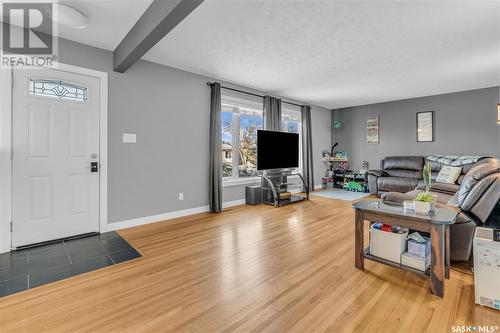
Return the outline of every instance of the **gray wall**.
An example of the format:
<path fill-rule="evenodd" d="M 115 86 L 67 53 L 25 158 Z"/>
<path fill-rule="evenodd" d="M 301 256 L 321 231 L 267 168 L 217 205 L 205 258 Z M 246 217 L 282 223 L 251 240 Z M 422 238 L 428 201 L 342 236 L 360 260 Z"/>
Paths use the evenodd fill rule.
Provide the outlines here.
<path fill-rule="evenodd" d="M 112 52 L 95 48 L 61 39 L 59 45 L 59 56 L 61 62 L 109 72 L 109 134 L 108 217 L 110 222 L 120 221 L 208 205 L 208 165 L 209 109 L 210 91 L 205 82 L 215 80 L 209 78 L 144 61 L 140 61 L 124 74 L 112 72 Z M 324 168 L 321 162 L 321 150 L 329 147 L 331 138 L 329 110 L 313 106 L 312 118 L 316 184 L 320 184 L 321 176 Z M 230 201 L 244 198 L 244 186 L 224 187 L 224 201 Z M 137 133 L 137 144 L 122 144 L 121 139 L 122 133 Z M 184 192 L 184 201 L 178 201 L 178 192 Z M 250 89 L 239 87 L 237 88 L 257 92 Z"/>
<path fill-rule="evenodd" d="M 339 142 L 338 150 L 348 150 L 351 160 L 351 168 L 361 168 L 362 160 L 370 162 L 370 168 L 379 169 L 380 160 L 387 156 L 394 155 L 465 154 L 473 154 L 499 156 L 500 152 L 500 126 L 496 124 L 497 112 L 496 106 L 499 100 L 499 87 L 490 88 L 411 99 L 339 109 L 339 118 L 344 124 L 343 128 L 332 131 L 332 142 Z M 416 143 L 416 113 L 421 111 L 435 111 L 435 142 L 427 143 Z M 379 116 L 379 144 L 374 145 L 366 144 L 366 118 L 371 116 Z M 332 119 L 335 119 L 335 111 L 332 111 Z"/>

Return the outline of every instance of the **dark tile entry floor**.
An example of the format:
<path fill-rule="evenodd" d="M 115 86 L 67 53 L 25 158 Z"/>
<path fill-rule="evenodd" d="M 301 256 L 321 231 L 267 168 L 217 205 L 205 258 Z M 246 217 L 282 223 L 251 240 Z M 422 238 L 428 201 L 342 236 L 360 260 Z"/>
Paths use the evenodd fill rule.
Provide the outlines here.
<path fill-rule="evenodd" d="M 116 232 L 110 232 L 77 239 L 65 240 L 46 245 L 0 254 L 0 297 L 8 295 L 73 276 L 133 259 L 141 256 L 135 249 Z"/>

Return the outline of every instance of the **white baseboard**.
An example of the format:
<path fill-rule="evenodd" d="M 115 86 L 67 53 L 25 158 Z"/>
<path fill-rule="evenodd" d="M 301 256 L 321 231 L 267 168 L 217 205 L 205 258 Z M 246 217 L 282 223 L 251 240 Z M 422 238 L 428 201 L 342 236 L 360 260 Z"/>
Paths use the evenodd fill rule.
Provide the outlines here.
<path fill-rule="evenodd" d="M 223 202 L 223 208 L 227 208 L 236 206 L 240 205 L 244 205 L 246 202 L 246 200 L 244 199 L 240 199 L 236 200 L 226 202 Z"/>
<path fill-rule="evenodd" d="M 11 251 L 10 247 L 6 245 L 2 244 L 2 247 L 0 247 L 0 254 L 2 253 L 6 253 Z"/>
<path fill-rule="evenodd" d="M 149 216 L 126 220 L 117 222 L 109 223 L 108 226 L 108 231 L 118 230 L 142 225 L 159 222 L 176 218 L 197 214 L 207 212 L 209 211 L 209 206 L 203 206 L 199 207 L 182 210 Z M 227 208 L 240 205 L 245 204 L 245 199 L 241 199 L 237 200 L 229 201 L 223 203 L 223 208 Z"/>
<path fill-rule="evenodd" d="M 322 189 L 322 185 L 320 183 L 319 185 L 315 185 L 314 188 L 314 190 Z"/>
<path fill-rule="evenodd" d="M 108 223 L 108 231 L 116 230 L 138 226 L 162 221 L 185 216 L 206 212 L 208 212 L 209 208 L 208 206 L 203 206 L 194 208 L 176 211 L 160 214 L 149 216 L 132 219 L 122 221 L 118 222 Z"/>

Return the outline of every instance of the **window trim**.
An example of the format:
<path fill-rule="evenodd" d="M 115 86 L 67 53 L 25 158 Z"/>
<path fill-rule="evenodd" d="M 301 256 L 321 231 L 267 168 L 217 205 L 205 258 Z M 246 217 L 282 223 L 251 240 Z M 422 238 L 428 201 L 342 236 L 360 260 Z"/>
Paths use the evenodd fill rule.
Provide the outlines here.
<path fill-rule="evenodd" d="M 231 115 L 232 113 L 232 133 L 233 131 L 232 140 L 232 158 L 231 163 L 233 174 L 231 177 L 223 177 L 223 186 L 231 186 L 256 183 L 255 182 L 258 178 L 260 182 L 260 176 L 246 177 L 239 177 L 239 144 L 240 134 L 239 136 L 240 128 L 240 108 L 254 109 L 262 114 L 262 120 L 264 120 L 263 109 L 263 103 L 258 103 L 254 101 L 237 98 L 230 96 L 222 96 L 221 104 L 232 108 Z"/>
<path fill-rule="evenodd" d="M 290 113 L 296 113 L 299 117 L 299 124 L 298 128 L 299 140 L 299 165 L 298 167 L 293 169 L 294 170 L 301 174 L 303 173 L 303 148 L 302 141 L 303 143 L 302 132 L 302 110 L 299 108 L 295 108 L 288 105 L 286 107 L 282 107 L 281 117 L 280 122 L 280 126 L 283 121 L 286 125 L 286 123 L 288 123 L 283 120 L 283 114 Z M 285 132 L 285 128 L 282 128 L 281 131 Z"/>
<path fill-rule="evenodd" d="M 258 176 L 254 177 L 240 177 L 236 178 L 230 177 L 223 178 L 223 187 L 228 187 L 242 185 L 256 184 L 260 184 L 261 180 L 261 176 Z"/>

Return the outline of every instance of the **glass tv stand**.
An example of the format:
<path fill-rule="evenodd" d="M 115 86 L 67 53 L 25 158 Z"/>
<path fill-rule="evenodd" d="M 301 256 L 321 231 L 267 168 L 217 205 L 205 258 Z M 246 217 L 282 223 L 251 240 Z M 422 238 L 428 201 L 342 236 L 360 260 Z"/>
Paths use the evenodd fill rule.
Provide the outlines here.
<path fill-rule="evenodd" d="M 273 205 L 277 207 L 283 206 L 289 204 L 298 202 L 309 199 L 309 190 L 304 180 L 303 176 L 299 173 L 294 173 L 289 170 L 271 170 L 269 171 L 264 171 L 262 178 L 262 202 L 265 204 Z"/>

